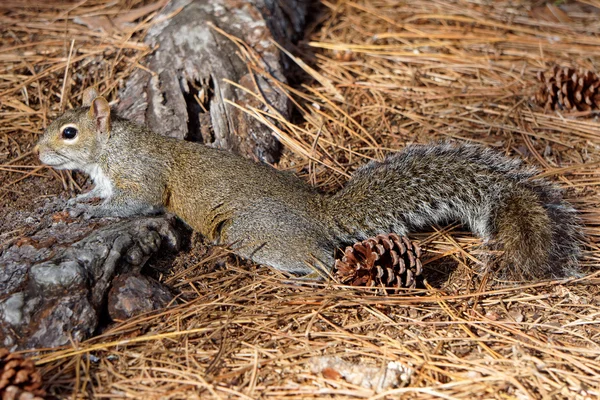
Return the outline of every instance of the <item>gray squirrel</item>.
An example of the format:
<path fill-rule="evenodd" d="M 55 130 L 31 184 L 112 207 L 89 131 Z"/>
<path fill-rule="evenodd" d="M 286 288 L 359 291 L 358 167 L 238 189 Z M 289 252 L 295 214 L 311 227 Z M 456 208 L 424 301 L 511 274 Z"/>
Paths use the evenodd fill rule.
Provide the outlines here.
<path fill-rule="evenodd" d="M 89 174 L 95 185 L 93 190 L 74 199 L 72 203 L 79 203 L 93 197 L 105 199 L 100 205 L 82 205 L 90 216 L 135 216 L 166 210 L 173 212 L 195 230 L 211 240 L 235 244 L 234 251 L 242 257 L 298 275 L 305 275 L 333 267 L 335 250 L 341 246 L 382 233 L 406 234 L 429 225 L 457 220 L 464 224 L 500 254 L 486 262 L 501 278 L 527 280 L 578 275 L 581 229 L 575 210 L 563 198 L 559 188 L 547 180 L 536 178 L 536 169 L 523 166 L 522 161 L 509 158 L 479 145 L 459 144 L 412 145 L 380 162 L 371 162 L 356 171 L 344 188 L 332 195 L 322 194 L 296 177 L 228 152 L 159 135 L 112 113 L 107 101 L 91 88 L 84 93 L 84 107 L 67 111 L 48 127 L 35 149 L 43 163 L 58 169 L 76 169 Z"/>

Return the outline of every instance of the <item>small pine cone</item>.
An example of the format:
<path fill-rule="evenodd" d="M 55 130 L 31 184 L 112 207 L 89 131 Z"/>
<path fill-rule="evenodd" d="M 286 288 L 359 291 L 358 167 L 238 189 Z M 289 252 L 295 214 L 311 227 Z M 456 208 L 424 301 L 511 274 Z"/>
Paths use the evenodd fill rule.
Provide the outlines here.
<path fill-rule="evenodd" d="M 42 381 L 40 372 L 36 370 L 33 360 L 25 359 L 18 355 L 10 352 L 4 348 L 0 348 L 0 398 L 3 400 L 42 400 L 45 395 L 45 391 L 41 388 Z"/>
<path fill-rule="evenodd" d="M 334 271 L 340 282 L 356 286 L 365 286 L 369 287 L 380 286 L 399 288 L 403 287 L 414 288 L 416 284 L 416 277 L 422 274 L 421 249 L 417 244 L 411 242 L 408 238 L 391 233 L 386 235 L 380 234 L 373 238 L 369 238 L 346 248 L 341 259 L 336 259 Z"/>
<path fill-rule="evenodd" d="M 542 72 L 538 72 L 537 79 L 541 83 L 537 92 L 534 97 L 535 102 L 546 110 L 585 111 L 600 109 L 600 75 L 589 71 L 581 70 L 565 67 L 554 66 L 550 71 Z"/>

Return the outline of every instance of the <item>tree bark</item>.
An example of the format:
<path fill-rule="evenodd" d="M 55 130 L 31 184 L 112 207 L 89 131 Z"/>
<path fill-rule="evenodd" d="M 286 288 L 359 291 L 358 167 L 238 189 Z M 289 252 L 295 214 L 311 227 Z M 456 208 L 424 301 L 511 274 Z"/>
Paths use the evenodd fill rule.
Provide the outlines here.
<path fill-rule="evenodd" d="M 106 297 L 114 276 L 123 273 L 138 274 L 150 256 L 162 248 L 176 250 L 180 247 L 179 234 L 174 227 L 174 217 L 135 218 L 116 222 L 110 218 L 91 220 L 72 219 L 63 210 L 66 206 L 65 199 L 54 199 L 23 219 L 31 221 L 28 234 L 8 246 L 0 256 L 0 346 L 12 348 L 38 348 L 65 345 L 72 339 L 79 341 L 89 337 L 96 329 L 102 312 L 106 306 Z"/>
<path fill-rule="evenodd" d="M 284 65 L 282 55 L 273 40 L 284 44 L 300 34 L 304 23 L 306 4 L 296 0 L 211 0 L 205 1 L 175 0 L 162 13 L 169 14 L 181 8 L 180 12 L 167 22 L 154 27 L 148 32 L 146 43 L 159 48 L 147 59 L 147 68 L 155 74 L 139 69 L 132 75 L 121 94 L 120 114 L 141 123 L 145 123 L 156 132 L 169 136 L 195 141 L 236 152 L 247 157 L 271 163 L 278 159 L 280 150 L 278 142 L 269 129 L 250 116 L 223 101 L 228 99 L 239 104 L 258 106 L 245 92 L 225 82 L 229 80 L 247 86 L 253 86 L 253 80 L 246 65 L 239 57 L 237 45 L 213 29 L 211 25 L 243 40 L 258 53 L 264 68 L 279 80 L 285 82 Z M 262 79 L 254 77 L 267 101 L 284 116 L 289 115 L 290 105 L 285 94 Z"/>

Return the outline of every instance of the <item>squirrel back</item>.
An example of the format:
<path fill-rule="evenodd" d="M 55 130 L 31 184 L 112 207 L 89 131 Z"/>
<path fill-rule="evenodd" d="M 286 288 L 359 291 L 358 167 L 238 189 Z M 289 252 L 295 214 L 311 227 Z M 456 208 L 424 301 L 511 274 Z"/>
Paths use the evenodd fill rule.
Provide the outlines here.
<path fill-rule="evenodd" d="M 577 275 L 580 228 L 575 211 L 562 197 L 560 190 L 547 180 L 535 178 L 535 169 L 524 167 L 521 161 L 509 158 L 482 146 L 442 144 L 410 146 L 380 162 L 371 162 L 358 170 L 343 189 L 332 195 L 323 195 L 293 175 L 224 151 L 155 134 L 144 127 L 113 115 L 107 101 L 87 90 L 84 96 L 84 107 L 66 112 L 49 126 L 36 147 L 42 162 L 59 169 L 77 169 L 88 173 L 94 181 L 95 189 L 72 200 L 76 203 L 99 196 L 105 201 L 97 206 L 82 205 L 89 216 L 130 216 L 152 213 L 162 209 L 172 211 L 193 228 L 212 240 L 231 244 L 235 252 L 256 262 L 301 275 L 332 268 L 337 248 L 379 233 L 405 234 L 428 225 L 460 220 L 485 241 L 493 251 L 502 250 L 501 255 L 488 261 L 502 277 L 513 279 L 534 279 Z"/>

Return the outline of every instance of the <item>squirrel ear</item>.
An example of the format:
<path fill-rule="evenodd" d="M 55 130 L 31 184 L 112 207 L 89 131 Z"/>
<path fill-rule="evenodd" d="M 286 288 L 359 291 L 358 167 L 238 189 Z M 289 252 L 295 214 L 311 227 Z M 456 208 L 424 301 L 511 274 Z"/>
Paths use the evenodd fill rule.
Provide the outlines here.
<path fill-rule="evenodd" d="M 98 97 L 98 93 L 95 87 L 89 87 L 83 92 L 82 99 L 82 105 L 85 106 L 89 106 L 91 105 L 93 100 Z"/>
<path fill-rule="evenodd" d="M 110 136 L 110 106 L 108 102 L 105 98 L 101 97 L 96 97 L 91 103 L 90 108 L 88 114 L 91 119 L 95 121 L 97 130 L 101 133 Z"/>

